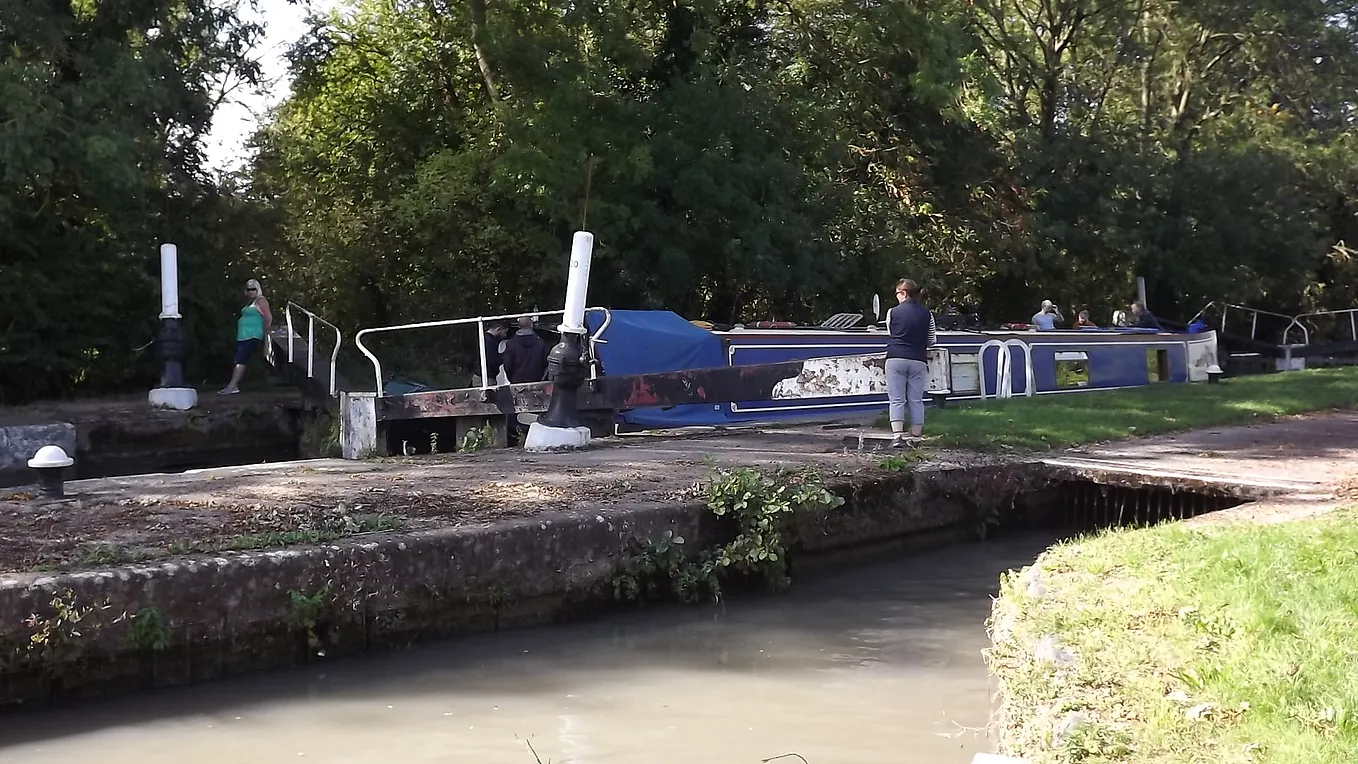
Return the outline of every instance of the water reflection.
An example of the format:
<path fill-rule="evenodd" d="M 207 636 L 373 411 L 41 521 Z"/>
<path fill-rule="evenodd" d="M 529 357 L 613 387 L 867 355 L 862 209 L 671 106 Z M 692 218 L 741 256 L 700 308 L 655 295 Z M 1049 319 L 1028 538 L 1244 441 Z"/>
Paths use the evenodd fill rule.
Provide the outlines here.
<path fill-rule="evenodd" d="M 267 764 L 286 761 L 345 764 L 458 762 L 533 764 L 532 746 L 544 762 L 583 764 L 618 762 L 754 762 L 794 750 L 812 763 L 963 762 L 989 747 L 982 731 L 990 710 L 990 689 L 979 651 L 986 645 L 983 625 L 999 572 L 1028 562 L 1053 539 L 1036 535 L 946 549 L 803 584 L 787 596 L 752 599 L 703 608 L 650 608 L 588 624 L 516 631 L 424 646 L 395 655 L 343 661 L 301 671 L 154 693 L 77 708 L 10 715 L 0 722 L 0 764 Z"/>

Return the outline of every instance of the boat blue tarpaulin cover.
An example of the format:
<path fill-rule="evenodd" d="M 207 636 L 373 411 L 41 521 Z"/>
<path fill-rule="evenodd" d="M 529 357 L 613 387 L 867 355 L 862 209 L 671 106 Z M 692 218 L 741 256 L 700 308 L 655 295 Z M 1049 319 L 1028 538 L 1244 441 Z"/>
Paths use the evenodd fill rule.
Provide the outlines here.
<path fill-rule="evenodd" d="M 602 337 L 606 342 L 595 347 L 607 375 L 615 376 L 717 367 L 727 365 L 721 339 L 670 311 L 613 310 L 611 322 Z M 726 404 L 689 404 L 663 408 L 632 409 L 621 414 L 623 421 L 640 427 L 659 428 L 724 424 L 728 422 Z M 591 331 L 596 330 L 604 318 L 600 313 L 588 313 L 586 323 Z"/>

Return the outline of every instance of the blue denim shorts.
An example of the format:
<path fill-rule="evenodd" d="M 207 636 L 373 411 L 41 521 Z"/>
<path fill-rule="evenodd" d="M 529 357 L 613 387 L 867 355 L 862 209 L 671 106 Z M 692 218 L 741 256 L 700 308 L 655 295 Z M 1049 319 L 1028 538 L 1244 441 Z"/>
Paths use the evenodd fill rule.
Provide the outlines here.
<path fill-rule="evenodd" d="M 245 365 L 253 354 L 256 348 L 261 344 L 262 340 L 255 338 L 237 341 L 234 359 L 235 365 Z"/>

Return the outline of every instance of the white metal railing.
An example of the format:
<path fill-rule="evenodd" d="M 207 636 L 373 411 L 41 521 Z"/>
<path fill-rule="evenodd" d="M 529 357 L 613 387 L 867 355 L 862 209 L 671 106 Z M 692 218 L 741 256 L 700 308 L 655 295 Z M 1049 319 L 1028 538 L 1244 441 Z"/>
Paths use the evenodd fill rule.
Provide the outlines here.
<path fill-rule="evenodd" d="M 550 311 L 534 311 L 512 314 L 432 321 L 363 329 L 356 333 L 354 340 L 358 349 L 373 365 L 375 377 L 375 392 L 380 398 L 383 394 L 382 383 L 382 369 L 380 361 L 366 346 L 363 341 L 364 337 L 376 334 L 407 330 L 476 324 L 479 351 L 480 389 L 484 391 L 492 389 L 496 386 L 493 379 L 489 378 L 488 361 L 484 342 L 485 324 L 492 321 L 506 321 L 526 317 L 534 317 L 564 315 L 564 310 Z M 586 308 L 585 313 L 602 313 L 604 317 L 598 329 L 587 338 L 590 353 L 593 358 L 596 344 L 607 344 L 601 337 L 611 323 L 611 311 L 606 307 Z M 597 364 L 590 364 L 590 379 L 597 379 Z"/>
<path fill-rule="evenodd" d="M 334 332 L 336 337 L 330 358 L 329 366 L 328 389 L 330 396 L 335 396 L 337 384 L 336 373 L 338 356 L 342 342 L 342 333 L 338 327 L 309 310 L 289 300 L 285 307 L 285 317 L 287 333 L 287 361 L 290 365 L 294 363 L 294 340 L 298 337 L 294 327 L 293 313 L 294 309 L 307 316 L 307 335 L 306 340 L 308 355 L 306 366 L 307 379 L 314 379 L 315 343 L 315 327 L 318 322 Z"/>
<path fill-rule="evenodd" d="M 1353 341 L 1358 341 L 1358 308 L 1309 312 L 1291 315 L 1256 309 L 1229 303 L 1212 301 L 1190 319 L 1188 323 L 1197 320 L 1214 307 L 1221 309 L 1221 331 L 1225 334 L 1228 314 L 1232 310 L 1248 314 L 1250 319 L 1250 330 L 1249 339 L 1258 341 L 1258 321 L 1260 316 L 1273 317 L 1287 322 L 1282 332 L 1279 344 L 1283 346 L 1290 346 L 1293 330 L 1301 331 L 1301 345 L 1310 345 L 1310 330 L 1303 321 L 1307 319 L 1327 316 L 1340 317 L 1347 316 L 1350 324 L 1350 336 Z"/>
<path fill-rule="evenodd" d="M 1303 334 L 1303 345 L 1310 345 L 1310 333 L 1307 326 L 1302 323 L 1302 319 L 1330 316 L 1338 317 L 1347 315 L 1350 325 L 1350 339 L 1358 342 L 1358 308 L 1341 310 L 1319 311 L 1298 314 L 1292 318 L 1283 335 L 1283 345 L 1289 345 L 1290 333 L 1294 327 L 1300 329 Z"/>
<path fill-rule="evenodd" d="M 982 400 L 986 399 L 985 351 L 992 347 L 997 350 L 995 391 L 993 396 L 997 399 L 1007 399 L 1012 397 L 1012 359 L 1011 348 L 1017 348 L 1023 352 L 1024 360 L 1025 384 L 1024 396 L 1034 396 L 1036 387 L 1030 347 L 1024 341 L 1014 338 L 1004 340 L 993 339 L 983 343 L 977 354 L 978 377 L 980 396 Z"/>
<path fill-rule="evenodd" d="M 1290 323 L 1294 321 L 1294 317 L 1290 315 L 1257 309 L 1231 303 L 1212 301 L 1205 306 L 1186 323 L 1190 324 L 1202 317 L 1210 310 L 1214 308 L 1220 309 L 1221 313 L 1220 332 L 1225 333 L 1230 312 L 1235 311 L 1247 314 L 1250 322 L 1249 340 L 1258 340 L 1258 324 L 1260 316 L 1269 316 Z"/>

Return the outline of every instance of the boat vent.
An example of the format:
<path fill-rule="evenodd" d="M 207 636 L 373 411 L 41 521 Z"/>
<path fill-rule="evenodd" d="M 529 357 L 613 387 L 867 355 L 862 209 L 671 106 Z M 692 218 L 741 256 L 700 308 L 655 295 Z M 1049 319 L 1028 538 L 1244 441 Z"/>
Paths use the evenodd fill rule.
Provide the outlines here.
<path fill-rule="evenodd" d="M 836 329 L 844 329 L 851 328 L 859 324 L 863 319 L 863 315 L 858 313 L 838 313 L 825 320 L 820 326 L 821 328 Z"/>

